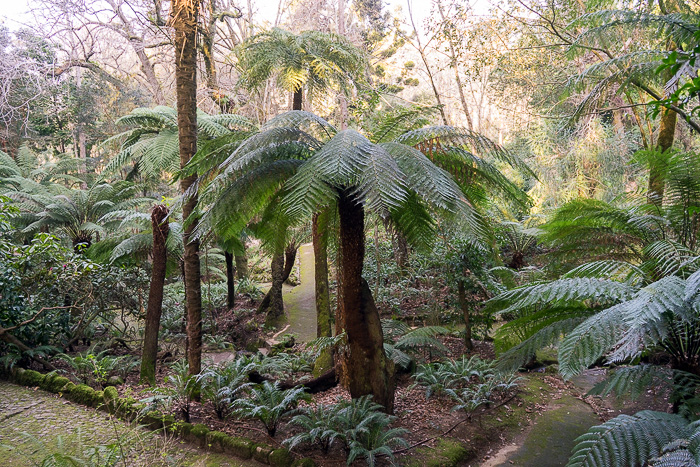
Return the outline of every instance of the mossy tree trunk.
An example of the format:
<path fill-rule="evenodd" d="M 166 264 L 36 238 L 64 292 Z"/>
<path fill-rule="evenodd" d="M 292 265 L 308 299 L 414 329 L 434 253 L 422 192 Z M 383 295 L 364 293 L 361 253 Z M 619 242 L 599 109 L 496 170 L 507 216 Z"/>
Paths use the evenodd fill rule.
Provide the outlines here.
<path fill-rule="evenodd" d="M 659 155 L 650 160 L 648 190 L 648 202 L 656 206 L 661 206 L 664 198 L 665 186 L 666 157 L 661 156 L 672 148 L 674 141 L 677 118 L 677 113 L 669 109 L 662 109 L 659 125 L 659 133 L 657 141 L 657 151 Z"/>
<path fill-rule="evenodd" d="M 460 308 L 462 312 L 465 325 L 465 346 L 468 351 L 472 351 L 474 347 L 472 339 L 472 332 L 471 315 L 468 301 L 466 295 L 466 286 L 465 279 L 458 280 L 458 299 Z"/>
<path fill-rule="evenodd" d="M 166 240 L 169 233 L 169 226 L 167 218 L 168 208 L 164 205 L 157 205 L 152 209 L 151 217 L 153 236 L 153 242 L 152 259 L 153 263 L 146 315 L 140 374 L 141 383 L 155 385 L 156 362 L 158 343 L 158 335 L 162 311 L 163 291 L 165 282 L 167 257 Z"/>
<path fill-rule="evenodd" d="M 181 167 L 185 166 L 197 151 L 197 102 L 196 98 L 197 78 L 197 28 L 199 0 L 173 0 L 171 8 L 171 25 L 174 30 L 176 92 L 180 159 Z M 186 292 L 187 324 L 187 356 L 190 375 L 198 374 L 201 370 L 202 329 L 201 281 L 199 254 L 199 240 L 191 238 L 197 221 L 190 217 L 198 203 L 195 195 L 183 202 L 183 217 L 186 221 L 183 237 L 185 247 L 184 258 L 184 281 Z M 196 174 L 182 179 L 180 186 L 183 193 L 196 181 Z"/>
<path fill-rule="evenodd" d="M 340 226 L 340 256 L 339 271 L 340 281 L 338 295 L 338 311 L 347 333 L 347 353 L 343 356 L 342 369 L 342 379 L 347 385 L 352 397 L 356 398 L 369 394 L 373 395 L 374 401 L 382 405 L 387 412 L 393 412 L 394 396 L 393 362 L 386 358 L 383 347 L 383 334 L 378 311 L 373 300 L 369 286 L 362 276 L 365 248 L 364 221 L 364 208 L 350 190 L 341 190 L 338 203 Z"/>
<path fill-rule="evenodd" d="M 244 251 L 244 253 L 240 255 L 234 255 L 234 257 L 236 268 L 236 276 L 240 282 L 240 280 L 247 279 L 249 274 L 248 265 L 248 260 L 246 255 Z"/>
<path fill-rule="evenodd" d="M 271 266 L 272 284 L 270 289 L 259 306 L 257 312 L 266 314 L 266 323 L 270 325 L 275 325 L 284 314 L 284 309 L 282 292 L 284 279 L 285 257 L 281 252 L 273 255 Z"/>

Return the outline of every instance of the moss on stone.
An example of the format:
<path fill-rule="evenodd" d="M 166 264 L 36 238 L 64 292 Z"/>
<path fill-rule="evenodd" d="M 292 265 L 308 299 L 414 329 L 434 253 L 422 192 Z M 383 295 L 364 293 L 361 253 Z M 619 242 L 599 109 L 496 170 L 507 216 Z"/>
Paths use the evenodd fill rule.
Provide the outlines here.
<path fill-rule="evenodd" d="M 227 434 L 219 431 L 209 431 L 206 436 L 206 441 L 208 446 L 213 450 L 219 452 L 223 452 L 229 437 Z"/>
<path fill-rule="evenodd" d="M 253 458 L 259 462 L 266 464 L 269 464 L 269 457 L 273 449 L 271 446 L 264 444 L 258 444 L 254 446 L 253 454 Z"/>
<path fill-rule="evenodd" d="M 50 392 L 55 393 L 63 392 L 63 388 L 71 381 L 68 378 L 54 374 L 55 375 L 47 376 L 44 380 L 44 389 Z"/>
<path fill-rule="evenodd" d="M 103 402 L 109 413 L 114 414 L 116 410 L 116 404 L 119 398 L 116 388 L 112 386 L 107 386 L 103 391 Z"/>
<path fill-rule="evenodd" d="M 139 412 L 143 407 L 136 399 L 129 397 L 119 398 L 115 403 L 115 411 L 118 416 L 124 418 L 128 420 L 133 420 L 137 416 Z"/>
<path fill-rule="evenodd" d="M 293 463 L 294 459 L 292 455 L 289 450 L 283 448 L 279 448 L 272 451 L 268 458 L 269 464 L 274 467 L 290 467 Z"/>
<path fill-rule="evenodd" d="M 204 447 L 206 443 L 206 434 L 210 431 L 206 425 L 200 424 L 196 424 L 192 426 L 189 435 L 189 440 L 200 447 Z"/>
<path fill-rule="evenodd" d="M 97 396 L 95 390 L 89 386 L 84 384 L 76 385 L 67 396 L 68 399 L 76 403 L 92 407 L 96 406 L 96 402 Z M 103 396 L 100 396 L 98 401 L 102 401 Z"/>
<path fill-rule="evenodd" d="M 44 379 L 44 375 L 36 371 L 32 370 L 26 370 L 17 374 L 17 381 L 22 385 L 30 387 L 36 387 L 41 385 Z"/>
<path fill-rule="evenodd" d="M 225 453 L 230 454 L 242 459 L 248 459 L 252 458 L 253 454 L 253 449 L 255 445 L 253 441 L 246 438 L 234 438 L 230 437 L 225 441 L 225 445 L 223 447 Z"/>
<path fill-rule="evenodd" d="M 60 392 L 65 395 L 69 395 L 77 386 L 72 382 L 70 381 L 64 385 L 61 389 Z"/>

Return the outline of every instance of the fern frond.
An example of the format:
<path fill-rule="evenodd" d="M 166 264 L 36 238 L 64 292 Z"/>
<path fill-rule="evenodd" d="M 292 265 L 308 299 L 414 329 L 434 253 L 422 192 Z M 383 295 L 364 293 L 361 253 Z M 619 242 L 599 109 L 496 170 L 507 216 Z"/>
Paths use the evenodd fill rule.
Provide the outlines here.
<path fill-rule="evenodd" d="M 645 465 L 647 460 L 660 454 L 662 447 L 675 439 L 688 437 L 688 423 L 684 418 L 677 415 L 650 411 L 642 411 L 633 416 L 621 415 L 601 425 L 593 427 L 586 433 L 578 438 L 567 467 L 590 467 L 602 465 L 623 465 L 632 467 Z"/>

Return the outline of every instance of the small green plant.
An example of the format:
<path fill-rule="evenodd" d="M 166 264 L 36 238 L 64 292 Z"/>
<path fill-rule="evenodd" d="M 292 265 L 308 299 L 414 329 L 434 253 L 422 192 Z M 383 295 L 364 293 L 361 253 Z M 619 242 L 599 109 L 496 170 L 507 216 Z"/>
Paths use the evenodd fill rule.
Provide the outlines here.
<path fill-rule="evenodd" d="M 250 398 L 234 400 L 232 405 L 234 415 L 246 418 L 257 419 L 263 423 L 269 435 L 274 437 L 279 424 L 281 420 L 297 413 L 297 406 L 300 401 L 310 401 L 310 396 L 304 392 L 303 388 L 299 387 L 287 390 L 281 390 L 277 383 L 273 383 L 266 381 L 252 388 Z"/>
<path fill-rule="evenodd" d="M 0 359 L 0 366 L 3 366 L 7 370 L 12 369 L 15 365 L 24 360 L 36 357 L 47 359 L 52 355 L 56 354 L 59 350 L 57 347 L 46 345 L 37 346 L 37 347 L 25 350 L 21 350 L 13 344 L 6 344 L 6 353 Z"/>
<path fill-rule="evenodd" d="M 345 441 L 344 433 L 339 421 L 338 412 L 343 408 L 339 405 L 326 405 L 320 404 L 315 407 L 307 409 L 302 413 L 292 418 L 291 423 L 300 427 L 304 431 L 283 441 L 284 444 L 288 446 L 290 450 L 302 443 L 314 444 L 320 447 L 323 453 L 327 454 L 330 448 L 335 441 L 339 439 Z"/>
<path fill-rule="evenodd" d="M 372 395 L 342 402 L 329 406 L 323 405 L 305 409 L 303 413 L 294 417 L 290 422 L 301 427 L 304 431 L 287 439 L 282 442 L 291 449 L 303 443 L 317 444 L 326 454 L 335 441 L 342 441 L 348 454 L 348 466 L 358 458 L 364 458 L 369 466 L 375 466 L 378 456 L 387 456 L 392 463 L 394 459 L 392 446 L 407 446 L 406 441 L 401 437 L 408 432 L 402 428 L 388 428 L 396 418 L 382 412 L 382 406 L 372 401 Z"/>
<path fill-rule="evenodd" d="M 250 363 L 243 359 L 238 359 L 223 366 L 215 366 L 202 371 L 196 378 L 197 383 L 200 385 L 202 398 L 211 402 L 219 419 L 224 419 L 228 412 L 231 405 L 236 398 L 243 390 L 252 385 L 248 382 L 248 373 L 254 368 L 254 364 Z"/>
<path fill-rule="evenodd" d="M 392 446 L 408 446 L 406 440 L 401 437 L 409 431 L 403 428 L 389 428 L 389 425 L 397 418 L 381 411 L 382 407 L 372 401 L 372 396 L 368 395 L 348 402 L 343 402 L 339 411 L 340 423 L 345 428 L 344 435 L 348 452 L 347 464 L 350 465 L 357 458 L 364 458 L 369 467 L 375 467 L 378 456 L 386 456 L 393 463 L 394 458 Z"/>
<path fill-rule="evenodd" d="M 197 386 L 196 378 L 188 374 L 189 366 L 185 360 L 180 360 L 173 363 L 171 367 L 173 374 L 166 377 L 167 386 L 154 388 L 154 396 L 140 400 L 148 405 L 144 411 L 145 412 L 159 408 L 164 405 L 169 408 L 173 403 L 177 406 L 185 422 L 190 422 L 191 399 Z"/>
<path fill-rule="evenodd" d="M 444 374 L 441 370 L 441 364 L 430 363 L 428 364 L 422 364 L 418 366 L 416 371 L 413 376 L 415 382 L 414 385 L 419 385 L 424 386 L 426 391 L 425 394 L 426 399 L 430 398 L 433 394 L 439 394 L 444 392 L 446 383 Z"/>

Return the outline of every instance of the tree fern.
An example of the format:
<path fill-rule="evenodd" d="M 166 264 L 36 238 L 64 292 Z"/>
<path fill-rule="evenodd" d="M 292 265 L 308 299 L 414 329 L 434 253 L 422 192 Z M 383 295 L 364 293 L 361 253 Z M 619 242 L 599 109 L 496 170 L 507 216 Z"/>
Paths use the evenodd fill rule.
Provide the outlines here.
<path fill-rule="evenodd" d="M 642 411 L 633 416 L 621 415 L 601 425 L 594 427 L 578 438 L 567 467 L 580 467 L 606 465 L 644 466 L 650 458 L 658 456 L 665 445 L 673 440 L 690 436 L 690 429 L 687 420 L 680 416 L 666 413 L 649 411 Z"/>

